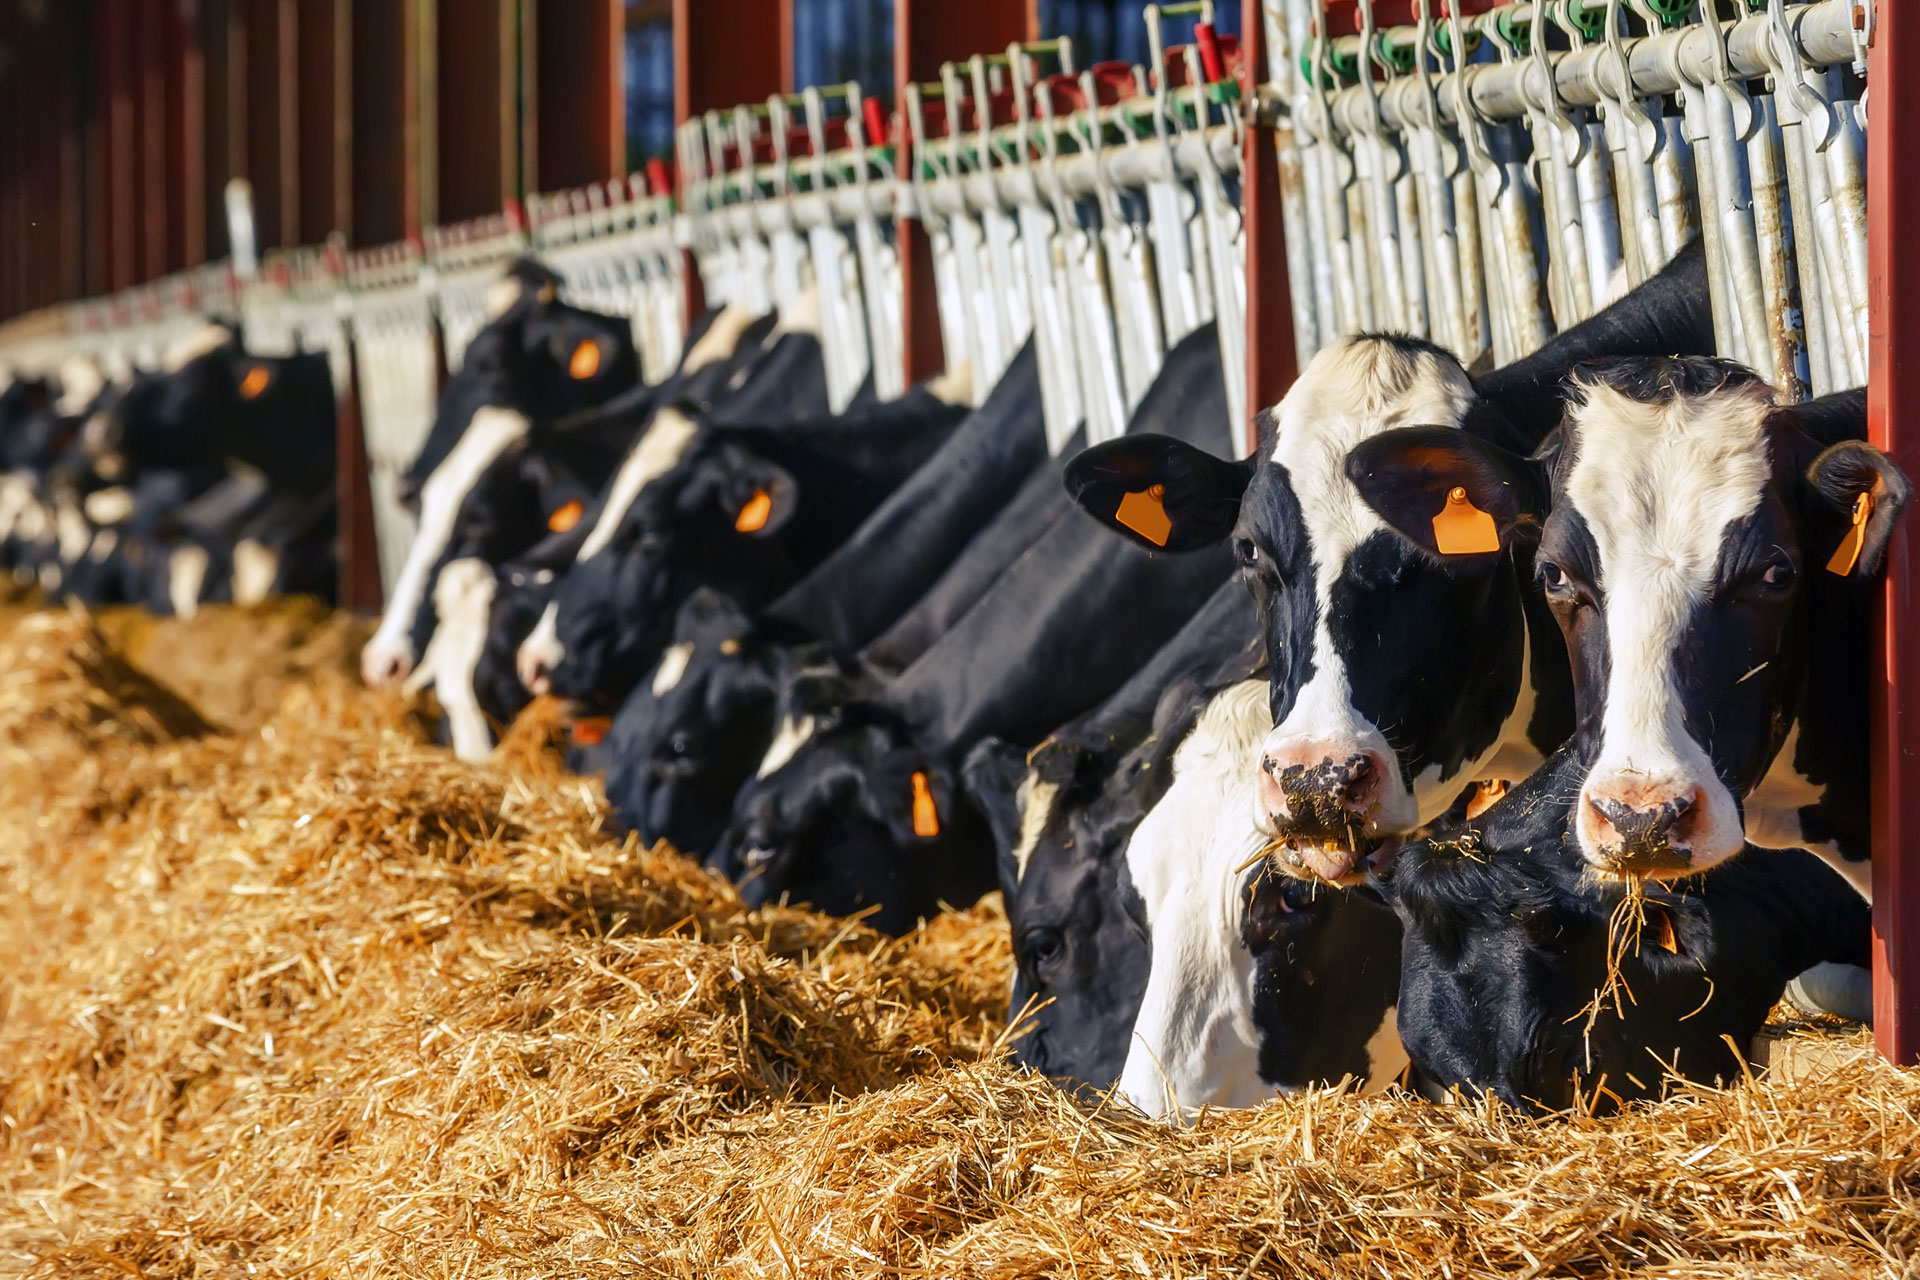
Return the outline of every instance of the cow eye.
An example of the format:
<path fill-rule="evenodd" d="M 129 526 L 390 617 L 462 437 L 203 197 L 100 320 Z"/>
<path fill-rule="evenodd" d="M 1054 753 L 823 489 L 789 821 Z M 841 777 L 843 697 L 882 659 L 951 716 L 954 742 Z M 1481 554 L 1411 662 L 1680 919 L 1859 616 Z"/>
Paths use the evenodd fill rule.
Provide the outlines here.
<path fill-rule="evenodd" d="M 1792 586 L 1797 576 L 1794 566 L 1783 560 L 1769 566 L 1762 575 L 1760 581 L 1767 588 L 1776 592 L 1784 591 Z"/>
<path fill-rule="evenodd" d="M 1048 966 L 1054 964 L 1065 954 L 1065 939 L 1058 930 L 1051 928 L 1037 928 L 1025 932 L 1021 938 L 1021 953 L 1034 966 Z"/>
<path fill-rule="evenodd" d="M 1260 559 L 1258 545 L 1250 538 L 1237 536 L 1234 540 L 1234 550 L 1239 563 L 1244 567 L 1250 568 L 1255 566 Z"/>
<path fill-rule="evenodd" d="M 690 739 L 684 734 L 677 734 L 670 740 L 669 749 L 675 757 L 684 757 L 689 754 L 692 748 Z"/>
<path fill-rule="evenodd" d="M 1571 581 L 1561 566 L 1550 561 L 1542 560 L 1538 569 L 1540 579 L 1548 596 L 1561 599 L 1568 598 L 1574 593 Z"/>
<path fill-rule="evenodd" d="M 1285 914 L 1293 914 L 1311 910 L 1317 904 L 1319 886 L 1317 882 L 1289 876 L 1281 876 L 1279 886 L 1278 898 Z"/>

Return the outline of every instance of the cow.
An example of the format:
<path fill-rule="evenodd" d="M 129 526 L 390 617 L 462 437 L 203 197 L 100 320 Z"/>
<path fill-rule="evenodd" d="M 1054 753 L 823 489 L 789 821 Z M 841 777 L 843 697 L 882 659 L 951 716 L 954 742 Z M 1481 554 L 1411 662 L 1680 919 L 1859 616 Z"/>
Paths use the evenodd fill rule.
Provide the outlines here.
<path fill-rule="evenodd" d="M 1037 367 L 1030 350 L 1017 358 L 985 402 L 821 564 L 757 616 L 705 587 L 696 590 L 678 613 L 673 637 L 649 678 L 632 691 L 613 722 L 606 787 L 617 814 L 647 841 L 665 839 L 678 848 L 701 853 L 717 838 L 727 819 L 733 795 L 772 741 L 772 702 L 790 666 L 796 648 L 824 645 L 834 652 L 851 655 L 940 578 L 952 561 L 973 556 L 974 532 L 993 525 L 1021 479 L 1045 472 L 1043 490 L 1058 495 L 1057 464 L 1047 460 L 1038 401 Z"/>
<path fill-rule="evenodd" d="M 987 819 L 997 852 L 997 874 L 1010 927 L 1016 971 L 1009 1003 L 1009 1021 L 1025 1028 L 1013 1051 L 1021 1063 L 1061 1081 L 1106 1090 L 1118 1079 L 1148 973 L 1149 944 L 1124 857 L 1129 835 L 1170 783 L 1169 758 L 1197 712 L 1195 691 L 1254 674 L 1264 663 L 1249 592 L 1230 581 L 1149 662 L 1099 707 L 1056 731 L 1031 752 L 989 736 L 967 753 L 962 776 L 968 797 Z"/>
<path fill-rule="evenodd" d="M 1032 743 L 1124 684 L 1216 589 L 1229 569 L 1224 556 L 1166 557 L 1131 548 L 1118 554 L 1099 529 L 1064 512 L 953 626 L 895 678 L 876 677 L 849 697 L 809 687 L 785 706 L 778 733 L 755 779 L 742 790 L 729 831 L 709 855 L 707 865 L 739 882 L 748 901 L 802 899 L 825 911 L 843 911 L 880 901 L 879 928 L 902 928 L 937 906 L 934 897 L 877 896 L 890 888 L 910 893 L 930 879 L 929 868 L 962 867 L 967 886 L 991 884 L 990 835 L 956 783 L 965 750 L 985 735 Z M 1188 341 L 1175 348 L 1136 413 L 1135 425 L 1166 425 L 1203 444 L 1225 446 L 1225 398 L 1217 347 Z"/>
<path fill-rule="evenodd" d="M 550 691 L 592 710 L 615 709 L 664 651 L 679 603 L 697 586 L 715 586 L 748 607 L 759 607 L 790 588 L 840 546 L 890 493 L 930 457 L 968 414 L 923 385 L 887 405 L 870 405 L 840 417 L 781 425 L 741 426 L 698 421 L 689 404 L 664 407 L 616 474 L 575 563 L 562 578 L 546 613 L 522 649 L 522 679 L 536 692 Z"/>
<path fill-rule="evenodd" d="M 1407 847 L 1374 879 L 1404 926 L 1397 1005 L 1399 1030 L 1425 1090 L 1487 1093 L 1521 1109 L 1561 1112 L 1582 1099 L 1605 1106 L 1663 1095 L 1676 1078 L 1726 1085 L 1746 1071 L 1753 1039 L 1793 974 L 1821 964 L 1865 965 L 1870 947 L 1871 909 L 1840 874 L 1805 851 L 1745 847 L 1708 874 L 1645 881 L 1638 907 L 1623 903 L 1630 881 L 1592 876 L 1577 834 L 1590 765 L 1572 742 L 1473 821 L 1443 826 Z"/>
<path fill-rule="evenodd" d="M 1435 560 L 1430 509 L 1460 489 L 1468 503 L 1484 502 L 1503 538 L 1537 540 L 1538 580 L 1567 644 L 1573 667 L 1579 756 L 1589 767 L 1575 817 L 1581 855 L 1599 873 L 1657 878 L 1689 876 L 1735 855 L 1746 843 L 1815 849 L 1867 894 L 1867 618 L 1884 549 L 1911 489 L 1897 465 L 1864 441 L 1864 394 L 1848 391 L 1803 405 L 1777 405 L 1773 389 L 1741 365 L 1709 358 L 1636 358 L 1595 362 L 1574 371 L 1562 436 L 1530 459 L 1476 440 L 1412 428 L 1367 442 L 1348 467 L 1371 505 L 1417 554 Z"/>
<path fill-rule="evenodd" d="M 1600 353 L 1711 351 L 1713 339 L 1703 253 L 1694 245 L 1620 302 L 1553 338 L 1534 355 L 1475 381 L 1451 355 L 1416 339 L 1371 335 L 1337 340 L 1315 355 L 1279 405 L 1264 415 L 1259 456 L 1236 465 L 1164 438 L 1130 437 L 1094 446 L 1069 465 L 1067 481 L 1077 501 L 1101 523 L 1137 544 L 1184 551 L 1229 541 L 1258 598 L 1271 662 L 1271 730 L 1250 758 L 1254 826 L 1277 842 L 1282 871 L 1352 884 L 1404 834 L 1445 812 L 1462 789 L 1477 779 L 1523 777 L 1571 731 L 1571 694 L 1559 632 L 1530 601 L 1531 570 L 1523 549 L 1437 559 L 1407 547 L 1361 499 L 1344 467 L 1351 448 L 1398 425 L 1435 425 L 1518 450 L 1530 449 L 1558 423 L 1557 379 L 1574 363 Z M 1142 501 L 1153 511 L 1143 534 L 1137 512 Z"/>

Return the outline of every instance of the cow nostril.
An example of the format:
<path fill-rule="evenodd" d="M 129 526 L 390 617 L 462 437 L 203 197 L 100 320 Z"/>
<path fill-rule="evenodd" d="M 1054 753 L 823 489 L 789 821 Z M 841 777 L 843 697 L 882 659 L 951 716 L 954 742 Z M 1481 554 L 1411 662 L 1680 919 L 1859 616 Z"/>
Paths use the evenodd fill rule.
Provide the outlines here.
<path fill-rule="evenodd" d="M 1261 762 L 1261 768 L 1263 772 L 1269 775 L 1273 775 L 1278 768 L 1278 762 L 1270 756 L 1263 756 Z"/>
<path fill-rule="evenodd" d="M 1349 757 L 1345 764 L 1345 769 L 1349 783 L 1356 783 L 1366 778 L 1373 768 L 1373 761 L 1369 755 L 1363 753 Z"/>

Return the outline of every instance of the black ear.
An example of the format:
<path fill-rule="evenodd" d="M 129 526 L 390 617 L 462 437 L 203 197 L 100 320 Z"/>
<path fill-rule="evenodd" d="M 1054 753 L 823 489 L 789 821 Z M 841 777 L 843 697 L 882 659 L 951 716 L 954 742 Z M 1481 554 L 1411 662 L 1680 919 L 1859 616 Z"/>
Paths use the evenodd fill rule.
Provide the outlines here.
<path fill-rule="evenodd" d="M 1868 579 L 1877 574 L 1895 523 L 1911 497 L 1910 483 L 1900 468 L 1882 451 L 1862 441 L 1848 441 L 1831 446 L 1817 456 L 1808 469 L 1807 480 L 1817 502 L 1841 519 L 1842 541 L 1834 548 L 1813 548 L 1817 555 L 1844 552 L 1845 561 L 1837 553 L 1828 563 L 1831 569 L 1857 579 Z"/>
<path fill-rule="evenodd" d="M 1254 461 L 1231 463 L 1171 437 L 1143 433 L 1105 442 L 1080 452 L 1066 466 L 1063 479 L 1069 495 L 1094 518 L 1112 530 L 1148 549 L 1185 552 L 1212 546 L 1227 538 L 1237 522 L 1241 498 L 1256 469 Z"/>
<path fill-rule="evenodd" d="M 1514 534 L 1535 531 L 1547 512 L 1548 496 L 1544 470 L 1537 464 L 1454 428 L 1425 426 L 1395 429 L 1363 441 L 1348 454 L 1345 471 L 1369 506 L 1400 535 L 1434 557 L 1476 556 L 1507 549 Z"/>
<path fill-rule="evenodd" d="M 963 765 L 962 778 L 967 796 L 986 820 L 996 847 L 1001 888 L 1010 894 L 1017 887 L 1019 876 L 1011 858 L 1020 825 L 1018 789 L 1026 773 L 1025 753 L 1011 743 L 992 736 L 980 740 L 969 752 Z"/>

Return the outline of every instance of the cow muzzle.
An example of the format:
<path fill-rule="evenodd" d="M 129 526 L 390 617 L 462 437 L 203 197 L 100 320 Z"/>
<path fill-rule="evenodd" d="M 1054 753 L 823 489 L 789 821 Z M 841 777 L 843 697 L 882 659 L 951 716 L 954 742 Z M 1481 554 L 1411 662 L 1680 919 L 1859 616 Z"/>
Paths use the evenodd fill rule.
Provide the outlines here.
<path fill-rule="evenodd" d="M 1287 874 L 1334 883 L 1351 883 L 1363 877 L 1373 858 L 1398 842 L 1382 823 L 1382 808 L 1392 786 L 1392 769 L 1382 753 L 1371 748 L 1329 751 L 1313 746 L 1292 749 L 1268 747 L 1262 749 L 1256 785 L 1257 824 L 1276 840 L 1270 852 L 1276 868 Z"/>
<path fill-rule="evenodd" d="M 375 689 L 394 688 L 411 674 L 415 660 L 411 647 L 404 642 L 397 643 L 377 635 L 364 646 L 361 657 L 361 672 L 364 683 Z"/>
<path fill-rule="evenodd" d="M 1737 817 L 1728 833 L 1712 797 L 1699 784 L 1683 779 L 1663 779 L 1643 773 L 1619 771 L 1594 774 L 1583 788 L 1575 827 L 1584 858 L 1599 871 L 1618 876 L 1658 879 L 1686 876 L 1706 869 L 1738 850 L 1742 842 Z"/>

